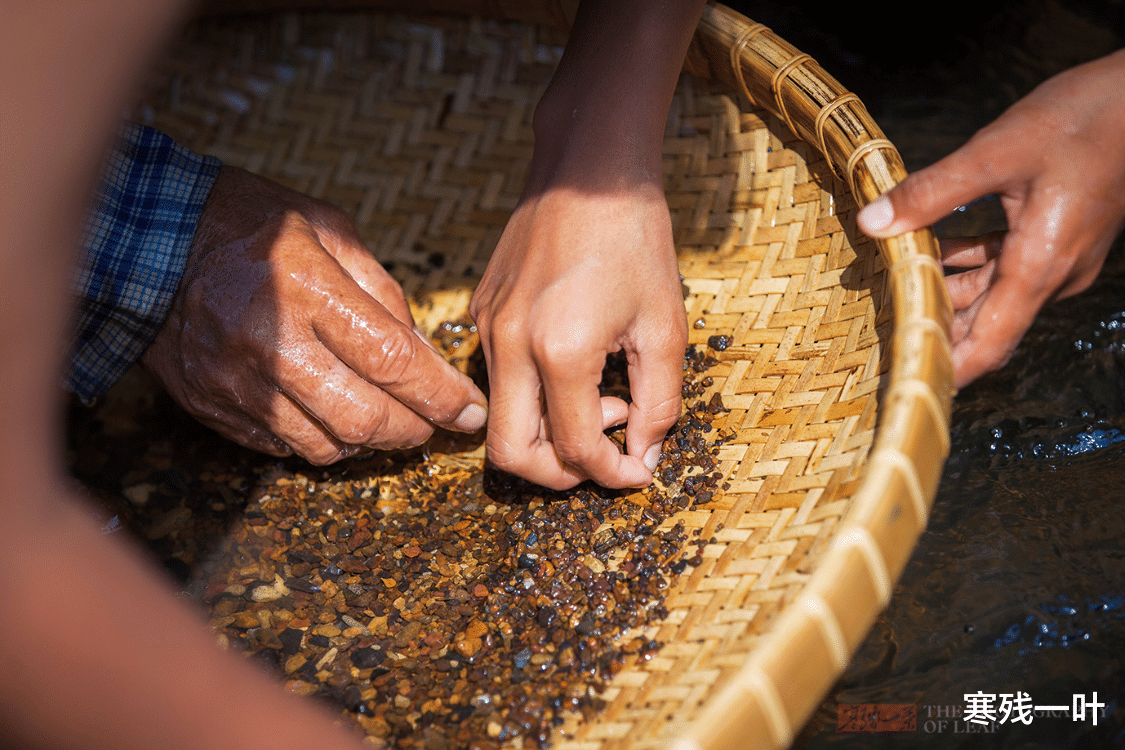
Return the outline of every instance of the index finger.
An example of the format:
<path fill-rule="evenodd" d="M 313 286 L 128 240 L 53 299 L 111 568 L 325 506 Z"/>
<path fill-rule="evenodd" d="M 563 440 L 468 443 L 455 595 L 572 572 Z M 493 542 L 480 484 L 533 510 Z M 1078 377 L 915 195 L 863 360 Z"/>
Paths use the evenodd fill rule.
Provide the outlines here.
<path fill-rule="evenodd" d="M 899 184 L 863 208 L 856 217 L 859 227 L 866 234 L 873 237 L 886 238 L 931 225 L 956 209 L 984 196 L 1001 190 L 1022 175 L 1027 166 L 1027 160 L 1015 151 L 1024 147 L 1022 140 L 1003 136 L 1006 129 L 993 125 L 981 131 L 962 147 L 935 163 L 910 175 Z"/>
<path fill-rule="evenodd" d="M 369 295 L 377 300 L 402 322 L 413 325 L 409 307 L 404 297 L 400 286 L 364 245 L 349 221 L 345 228 L 352 230 L 346 233 L 342 230 L 326 231 L 317 230 L 323 246 L 347 274 Z"/>
<path fill-rule="evenodd" d="M 599 363 L 589 356 L 574 356 L 563 361 L 539 364 L 548 419 L 555 452 L 564 463 L 605 487 L 616 488 L 647 486 L 653 477 L 640 458 L 622 453 L 603 431 L 602 400 L 598 388 L 605 354 Z"/>
<path fill-rule="evenodd" d="M 470 378 L 456 369 L 416 333 L 413 327 L 400 320 L 385 307 L 352 282 L 335 288 L 312 322 L 313 330 L 326 348 L 365 380 L 377 386 L 419 415 L 437 425 L 464 432 L 474 432 L 484 426 L 487 416 L 487 401 Z"/>

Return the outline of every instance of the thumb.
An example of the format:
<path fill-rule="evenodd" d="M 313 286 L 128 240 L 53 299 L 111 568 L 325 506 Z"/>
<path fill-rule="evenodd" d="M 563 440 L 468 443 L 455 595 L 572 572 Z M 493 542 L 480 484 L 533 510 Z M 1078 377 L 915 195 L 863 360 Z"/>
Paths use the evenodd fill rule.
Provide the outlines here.
<path fill-rule="evenodd" d="M 962 148 L 930 166 L 909 175 L 905 180 L 864 207 L 857 216 L 858 227 L 867 235 L 877 238 L 892 237 L 930 225 L 962 206 L 999 189 L 994 172 L 980 163 L 988 156 L 983 153 L 980 141 L 971 141 Z"/>

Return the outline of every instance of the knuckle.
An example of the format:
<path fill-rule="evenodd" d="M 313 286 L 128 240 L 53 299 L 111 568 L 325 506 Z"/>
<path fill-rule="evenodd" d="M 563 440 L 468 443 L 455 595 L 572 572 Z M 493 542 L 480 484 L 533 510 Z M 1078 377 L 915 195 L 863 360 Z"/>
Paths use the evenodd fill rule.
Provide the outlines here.
<path fill-rule="evenodd" d="M 416 447 L 429 438 L 433 431 L 433 427 L 420 418 L 410 419 L 404 424 L 396 423 L 390 403 L 383 400 L 378 400 L 373 403 L 356 407 L 348 417 L 337 422 L 330 428 L 333 435 L 345 445 L 354 446 L 361 445 L 386 450 Z"/>
<path fill-rule="evenodd" d="M 371 284 L 371 295 L 377 300 L 397 318 L 401 320 L 411 320 L 413 316 L 401 286 L 392 278 L 386 274 L 375 277 Z"/>
<path fill-rule="evenodd" d="M 340 447 L 328 441 L 325 441 L 311 447 L 304 447 L 297 451 L 301 457 L 310 463 L 317 466 L 324 466 L 329 465 L 339 460 L 344 457 L 345 453 Z"/>
<path fill-rule="evenodd" d="M 349 419 L 345 420 L 341 426 L 333 431 L 338 438 L 345 443 L 356 444 L 367 444 L 378 440 L 388 432 L 390 419 L 389 409 L 384 401 L 377 401 L 361 408 L 355 407 Z"/>
<path fill-rule="evenodd" d="M 562 471 L 562 467 L 555 464 L 555 460 L 550 460 L 545 464 L 536 462 L 531 452 L 521 450 L 500 436 L 490 435 L 487 444 L 487 453 L 490 464 L 496 468 L 536 483 L 549 489 L 560 491 L 574 487 L 581 481 L 580 477 L 573 477 Z"/>
<path fill-rule="evenodd" d="M 666 429 L 676 422 L 680 415 L 681 411 L 682 398 L 680 392 L 650 405 L 644 406 L 644 417 L 657 429 Z"/>
<path fill-rule="evenodd" d="M 374 420 L 366 420 L 360 423 L 350 421 L 331 426 L 330 430 L 335 437 L 345 444 L 352 445 L 368 444 L 380 434 L 380 425 Z"/>
<path fill-rule="evenodd" d="M 400 384 L 406 381 L 418 355 L 418 348 L 421 344 L 414 334 L 403 326 L 395 326 L 383 331 L 379 345 L 367 352 L 372 361 L 373 376 L 377 378 L 377 384 Z"/>
<path fill-rule="evenodd" d="M 489 462 L 494 466 L 506 472 L 529 478 L 532 468 L 527 451 L 521 451 L 506 438 L 490 429 L 486 441 L 486 449 Z"/>
<path fill-rule="evenodd" d="M 528 335 L 528 327 L 527 322 L 522 316 L 503 310 L 490 317 L 486 316 L 478 322 L 478 330 L 482 336 L 486 335 L 491 337 L 496 342 L 504 344 L 510 344 L 523 338 Z"/>
<path fill-rule="evenodd" d="M 584 439 L 568 436 L 556 438 L 554 445 L 555 451 L 561 461 L 570 466 L 586 469 L 596 464 L 599 454 L 595 445 Z"/>
<path fill-rule="evenodd" d="M 596 352 L 604 354 L 604 349 L 593 345 L 585 328 L 580 326 L 573 326 L 560 330 L 552 330 L 532 335 L 530 349 L 533 357 L 548 378 L 582 369 L 585 363 L 599 360 L 592 355 Z"/>
<path fill-rule="evenodd" d="M 401 433 L 374 441 L 373 447 L 386 450 L 393 450 L 417 447 L 426 441 L 433 434 L 433 427 L 425 423 L 420 422 L 417 426 Z"/>
<path fill-rule="evenodd" d="M 520 458 L 509 442 L 503 439 L 489 435 L 486 444 L 487 455 L 490 462 L 499 469 L 512 473 L 517 473 L 522 464 Z"/>

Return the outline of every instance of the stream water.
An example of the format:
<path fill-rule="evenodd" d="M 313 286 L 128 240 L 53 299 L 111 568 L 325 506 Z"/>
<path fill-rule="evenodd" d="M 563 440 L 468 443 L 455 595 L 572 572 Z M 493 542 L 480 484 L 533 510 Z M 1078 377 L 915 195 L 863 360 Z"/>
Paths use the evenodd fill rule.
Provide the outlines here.
<path fill-rule="evenodd" d="M 1045 309 L 1008 366 L 963 390 L 955 400 L 951 451 L 928 525 L 890 603 L 844 675 L 796 741 L 797 748 L 1125 748 L 1125 252 L 1119 240 L 1098 282 L 1088 292 Z M 814 56 L 846 86 L 858 92 L 912 170 L 928 165 L 958 146 L 1012 102 L 1053 73 L 1122 46 L 1122 8 L 1119 2 L 948 4 L 919 10 L 911 26 L 889 34 L 890 25 L 870 24 L 870 18 L 897 12 L 889 5 L 851 20 L 854 8 L 818 15 L 768 3 L 739 8 Z M 1081 722 L 1062 712 L 1033 714 L 1032 723 L 978 724 L 966 721 L 966 694 L 1027 694 L 1031 704 L 1073 707 L 1075 694 L 1103 704 L 1095 727 L 1090 708 Z M 903 704 L 915 706 L 916 728 L 911 732 L 849 733 L 836 731 L 839 708 L 862 704 Z M 939 236 L 977 234 L 1005 226 L 997 200 L 985 201 L 939 224 Z"/>
<path fill-rule="evenodd" d="M 797 746 L 805 748 L 933 747 L 950 748 L 1125 748 L 1125 387 L 1125 263 L 1117 262 L 1091 292 L 1057 305 L 1042 316 L 1007 369 L 964 390 L 956 399 L 951 450 L 929 524 L 887 608 L 844 676 L 808 726 Z M 1035 705 L 1072 705 L 1075 693 L 1106 703 L 1097 725 L 1060 716 L 1037 716 L 1030 725 L 1006 723 L 989 732 L 964 720 L 965 694 L 1027 693 Z M 916 731 L 902 734 L 849 734 L 835 732 L 839 706 L 882 703 L 916 705 Z"/>

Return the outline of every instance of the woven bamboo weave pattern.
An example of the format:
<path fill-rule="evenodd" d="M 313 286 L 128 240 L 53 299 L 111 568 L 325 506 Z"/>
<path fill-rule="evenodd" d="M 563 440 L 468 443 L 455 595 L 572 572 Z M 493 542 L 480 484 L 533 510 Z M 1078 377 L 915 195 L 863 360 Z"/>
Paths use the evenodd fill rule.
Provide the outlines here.
<path fill-rule="evenodd" d="M 951 374 L 947 334 L 949 312 L 932 235 L 923 231 L 877 246 L 855 230 L 856 208 L 904 177 L 901 161 L 856 98 L 768 30 L 720 6 L 708 6 L 665 130 L 664 178 L 685 287 L 690 342 L 703 348 L 726 336 L 710 376 L 728 411 L 721 428 L 736 435 L 718 454 L 727 490 L 676 518 L 708 540 L 700 567 L 689 568 L 671 584 L 668 619 L 648 635 L 666 644 L 655 658 L 619 673 L 606 695 L 608 706 L 595 720 L 561 726 L 556 746 L 607 750 L 630 747 L 771 748 L 787 746 L 862 641 L 923 529 L 945 454 L 932 445 L 947 446 Z M 162 64 L 135 115 L 192 147 L 338 205 L 353 216 L 363 239 L 410 295 L 420 296 L 419 318 L 439 299 L 435 322 L 462 314 L 521 191 L 532 149 L 531 115 L 566 41 L 558 32 L 494 21 L 363 14 L 286 16 L 196 25 Z"/>

